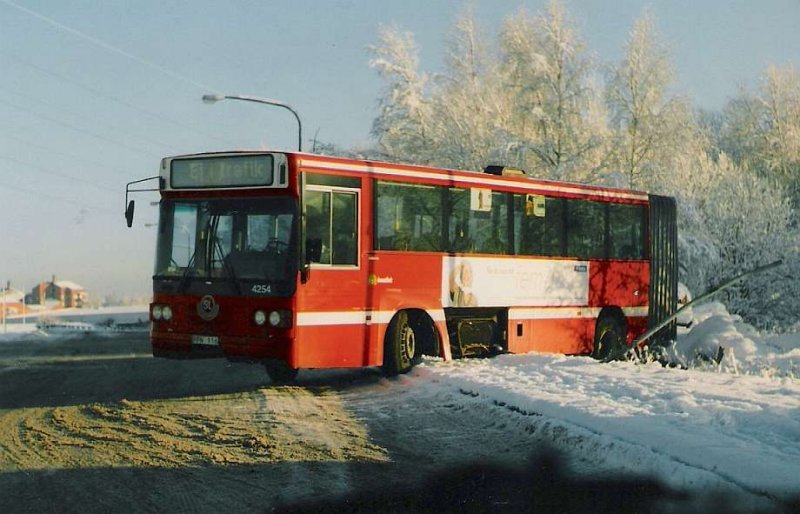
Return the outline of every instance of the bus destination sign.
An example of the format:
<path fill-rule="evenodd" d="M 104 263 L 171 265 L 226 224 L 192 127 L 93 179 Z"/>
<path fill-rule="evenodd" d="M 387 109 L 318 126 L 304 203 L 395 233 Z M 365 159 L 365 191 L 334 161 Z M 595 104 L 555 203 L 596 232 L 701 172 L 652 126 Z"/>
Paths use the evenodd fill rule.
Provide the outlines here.
<path fill-rule="evenodd" d="M 232 187 L 267 186 L 273 186 L 273 155 L 237 155 L 217 157 L 174 159 L 171 163 L 170 186 L 175 189 L 217 188 Z"/>

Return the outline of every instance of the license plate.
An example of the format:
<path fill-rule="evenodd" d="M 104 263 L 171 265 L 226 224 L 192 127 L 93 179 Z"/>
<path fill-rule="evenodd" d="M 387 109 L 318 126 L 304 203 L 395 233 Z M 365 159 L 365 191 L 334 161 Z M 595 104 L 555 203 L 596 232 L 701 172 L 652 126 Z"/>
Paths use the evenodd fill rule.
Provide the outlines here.
<path fill-rule="evenodd" d="M 191 341 L 192 339 L 192 344 L 196 345 L 211 346 L 219 346 L 219 338 L 216 336 L 193 335 Z"/>

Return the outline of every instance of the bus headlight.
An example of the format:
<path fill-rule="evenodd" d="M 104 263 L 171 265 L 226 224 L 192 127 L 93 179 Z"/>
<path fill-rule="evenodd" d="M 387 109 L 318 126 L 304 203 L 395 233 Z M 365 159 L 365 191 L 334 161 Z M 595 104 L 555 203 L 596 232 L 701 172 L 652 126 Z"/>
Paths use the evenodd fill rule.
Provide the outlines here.
<path fill-rule="evenodd" d="M 291 311 L 287 310 L 276 310 L 270 312 L 269 317 L 269 321 L 270 325 L 274 327 L 287 328 L 291 326 L 292 320 L 292 316 Z"/>
<path fill-rule="evenodd" d="M 165 321 L 169 321 L 171 320 L 173 316 L 172 309 L 168 306 L 163 306 L 162 311 L 162 316 Z"/>
<path fill-rule="evenodd" d="M 162 306 L 160 305 L 153 305 L 151 311 L 153 319 L 158 320 L 162 319 L 163 312 L 162 310 Z"/>
<path fill-rule="evenodd" d="M 255 324 L 261 326 L 262 324 L 263 326 L 266 321 L 267 317 L 264 311 L 259 310 L 254 313 L 254 320 Z"/>
<path fill-rule="evenodd" d="M 270 324 L 271 325 L 275 327 L 279 326 L 281 324 L 281 320 L 282 318 L 280 312 L 276 311 L 272 311 L 269 316 L 269 320 Z"/>

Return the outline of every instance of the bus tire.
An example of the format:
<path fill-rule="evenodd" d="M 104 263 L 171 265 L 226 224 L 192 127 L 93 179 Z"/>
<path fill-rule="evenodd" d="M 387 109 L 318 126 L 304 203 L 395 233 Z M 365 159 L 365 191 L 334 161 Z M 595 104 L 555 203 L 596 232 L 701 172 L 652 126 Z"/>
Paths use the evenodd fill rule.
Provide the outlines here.
<path fill-rule="evenodd" d="M 406 373 L 420 360 L 420 351 L 413 323 L 407 311 L 400 311 L 394 316 L 387 329 L 384 344 L 384 354 L 383 371 L 388 377 Z"/>
<path fill-rule="evenodd" d="M 603 362 L 609 362 L 615 360 L 620 360 L 624 355 L 628 348 L 626 342 L 626 325 L 624 321 L 620 316 L 613 312 L 609 312 L 601 315 L 596 324 L 592 357 Z"/>
<path fill-rule="evenodd" d="M 286 385 L 294 382 L 298 373 L 298 369 L 290 367 L 286 362 L 281 360 L 268 359 L 263 361 L 264 366 L 268 376 L 273 385 Z"/>

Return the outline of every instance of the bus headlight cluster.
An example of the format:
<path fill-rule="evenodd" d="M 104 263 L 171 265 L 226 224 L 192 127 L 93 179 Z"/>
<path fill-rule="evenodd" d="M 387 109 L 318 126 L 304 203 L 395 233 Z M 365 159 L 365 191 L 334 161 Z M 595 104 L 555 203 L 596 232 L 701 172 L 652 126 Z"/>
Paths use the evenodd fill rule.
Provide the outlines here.
<path fill-rule="evenodd" d="M 259 310 L 254 313 L 254 320 L 255 324 L 260 326 L 264 324 L 266 321 L 267 317 L 264 311 Z"/>
<path fill-rule="evenodd" d="M 154 320 L 162 320 L 168 321 L 172 319 L 173 315 L 171 307 L 167 305 L 154 304 L 151 309 L 151 315 Z"/>
<path fill-rule="evenodd" d="M 254 321 L 257 325 L 262 326 L 268 321 L 271 327 L 286 328 L 291 326 L 292 318 L 291 310 L 274 310 L 269 312 L 268 315 L 265 311 L 259 310 L 254 313 Z"/>

